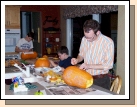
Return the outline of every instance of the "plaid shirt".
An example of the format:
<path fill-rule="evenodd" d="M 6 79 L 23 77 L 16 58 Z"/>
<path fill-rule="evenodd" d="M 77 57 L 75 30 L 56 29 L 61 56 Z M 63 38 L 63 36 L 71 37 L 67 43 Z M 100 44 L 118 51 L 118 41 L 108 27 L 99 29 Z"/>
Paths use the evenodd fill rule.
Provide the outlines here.
<path fill-rule="evenodd" d="M 106 68 L 108 68 L 103 70 L 88 69 L 87 72 L 88 72 L 92 75 L 96 75 L 109 73 L 108 72 L 110 68 L 111 69 L 113 67 L 114 53 L 114 43 L 112 39 L 100 33 L 99 37 L 97 38 L 98 39 L 92 42 L 87 41 L 87 40 L 84 36 L 82 39 L 79 51 L 81 52 L 78 54 L 84 58 L 84 63 L 89 64 L 101 64 Z"/>

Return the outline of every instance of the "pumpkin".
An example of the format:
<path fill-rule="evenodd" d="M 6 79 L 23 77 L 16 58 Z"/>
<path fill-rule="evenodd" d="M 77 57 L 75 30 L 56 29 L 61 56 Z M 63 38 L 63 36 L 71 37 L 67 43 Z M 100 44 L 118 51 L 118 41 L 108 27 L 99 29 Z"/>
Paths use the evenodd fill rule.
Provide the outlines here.
<path fill-rule="evenodd" d="M 25 60 L 29 59 L 33 59 L 37 58 L 37 52 L 33 51 L 35 52 L 28 52 L 30 53 L 24 52 L 26 53 L 22 52 L 21 55 L 21 59 Z"/>
<path fill-rule="evenodd" d="M 48 59 L 44 58 L 38 58 L 35 63 L 35 68 L 40 67 L 50 67 L 50 63 Z"/>
<path fill-rule="evenodd" d="M 77 66 L 70 66 L 66 68 L 63 73 L 63 78 L 64 82 L 68 85 L 73 86 L 80 88 L 86 88 L 90 87 L 93 83 L 93 79 L 92 75 L 87 72 L 87 71 L 79 69 Z"/>
<path fill-rule="evenodd" d="M 48 59 L 48 56 L 47 55 L 43 55 L 43 59 L 44 58 Z"/>

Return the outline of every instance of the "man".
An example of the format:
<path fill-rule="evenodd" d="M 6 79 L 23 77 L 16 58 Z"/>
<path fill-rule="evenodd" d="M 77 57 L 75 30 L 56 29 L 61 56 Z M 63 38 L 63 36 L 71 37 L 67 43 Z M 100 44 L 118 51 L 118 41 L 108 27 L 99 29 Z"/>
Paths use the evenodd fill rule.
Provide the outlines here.
<path fill-rule="evenodd" d="M 61 67 L 61 71 L 64 71 L 65 67 L 66 69 L 67 67 L 72 65 L 71 62 L 72 56 L 71 58 L 68 54 L 68 48 L 65 46 L 61 46 L 57 52 L 58 55 L 60 60 L 58 65 L 56 64 L 51 60 L 50 59 L 51 66 L 56 67 L 57 66 Z"/>
<path fill-rule="evenodd" d="M 93 84 L 100 86 L 109 90 L 110 88 L 110 79 L 108 75 L 109 69 L 112 69 L 113 65 L 114 55 L 114 45 L 113 40 L 108 37 L 104 35 L 100 32 L 100 24 L 95 20 L 90 20 L 92 19 L 85 21 L 84 26 L 83 24 L 84 35 L 85 35 L 82 39 L 79 51 L 77 58 L 72 58 L 71 60 L 71 64 L 74 65 L 84 60 L 84 63 L 81 64 L 79 68 L 82 69 L 86 70 L 88 72 L 92 75 L 94 79 L 94 83 Z"/>
<path fill-rule="evenodd" d="M 33 45 L 32 41 L 34 38 L 34 33 L 33 32 L 29 32 L 25 38 L 21 38 L 18 42 L 15 48 L 15 52 L 21 53 L 20 54 L 20 56 L 22 52 L 28 52 L 33 51 Z"/>

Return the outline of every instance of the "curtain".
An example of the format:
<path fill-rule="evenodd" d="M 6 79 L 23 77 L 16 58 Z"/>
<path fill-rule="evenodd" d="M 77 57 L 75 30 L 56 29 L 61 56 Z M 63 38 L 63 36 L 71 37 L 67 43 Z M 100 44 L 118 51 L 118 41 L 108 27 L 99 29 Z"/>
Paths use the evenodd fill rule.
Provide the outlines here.
<path fill-rule="evenodd" d="M 72 18 L 85 16 L 95 14 L 108 13 L 114 11 L 118 11 L 118 5 L 69 5 L 71 6 L 67 6 L 67 7 L 63 9 L 63 17 L 66 19 Z"/>

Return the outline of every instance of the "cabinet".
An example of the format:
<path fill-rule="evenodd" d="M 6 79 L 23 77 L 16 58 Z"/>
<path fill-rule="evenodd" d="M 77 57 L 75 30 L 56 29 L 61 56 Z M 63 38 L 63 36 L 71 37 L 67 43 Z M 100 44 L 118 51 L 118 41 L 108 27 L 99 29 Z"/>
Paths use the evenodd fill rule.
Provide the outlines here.
<path fill-rule="evenodd" d="M 60 38 L 61 36 L 61 32 L 59 31 L 44 31 L 44 33 L 42 41 L 42 47 L 43 45 L 42 49 L 42 53 L 43 55 L 47 55 L 53 57 L 57 55 L 57 51 L 61 44 Z"/>
<path fill-rule="evenodd" d="M 20 28 L 20 7 L 22 6 L 5 6 L 5 28 L 8 29 L 16 29 Z"/>

